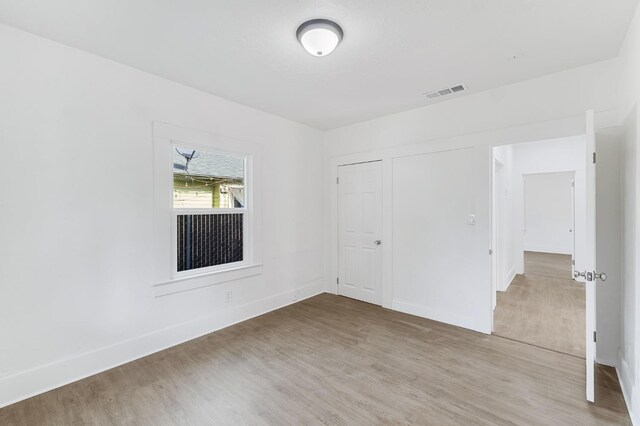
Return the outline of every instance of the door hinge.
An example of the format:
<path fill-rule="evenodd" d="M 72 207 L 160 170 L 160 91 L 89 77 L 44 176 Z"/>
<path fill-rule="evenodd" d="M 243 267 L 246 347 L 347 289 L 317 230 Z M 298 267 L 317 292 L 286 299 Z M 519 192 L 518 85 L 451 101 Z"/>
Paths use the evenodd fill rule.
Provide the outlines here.
<path fill-rule="evenodd" d="M 575 266 L 575 260 L 572 260 L 572 265 Z"/>
<path fill-rule="evenodd" d="M 336 282 L 339 286 L 339 278 L 336 278 Z"/>
<path fill-rule="evenodd" d="M 596 154 L 597 153 L 593 152 L 593 164 L 597 163 L 596 162 Z"/>
<path fill-rule="evenodd" d="M 597 341 L 596 336 L 597 338 L 596 331 L 594 331 L 593 334 L 593 342 L 596 342 Z"/>
<path fill-rule="evenodd" d="M 489 249 L 489 255 L 492 255 L 493 254 L 493 250 L 491 249 Z"/>
<path fill-rule="evenodd" d="M 336 184 L 339 184 L 339 177 L 337 177 L 336 180 Z"/>

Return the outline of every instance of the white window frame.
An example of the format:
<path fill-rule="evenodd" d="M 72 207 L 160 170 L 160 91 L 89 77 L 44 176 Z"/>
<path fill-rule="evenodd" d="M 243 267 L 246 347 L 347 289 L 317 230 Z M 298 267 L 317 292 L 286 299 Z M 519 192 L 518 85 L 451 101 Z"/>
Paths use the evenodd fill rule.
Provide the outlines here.
<path fill-rule="evenodd" d="M 153 256 L 153 289 L 155 297 L 159 297 L 262 274 L 262 263 L 261 166 L 262 151 L 260 145 L 224 136 L 164 123 L 154 122 L 153 127 L 153 190 L 154 213 L 153 228 L 154 235 Z M 241 157 L 245 158 L 245 208 L 227 208 L 195 209 L 173 208 L 173 168 L 175 147 L 192 148 L 197 150 Z M 177 272 L 177 215 L 182 214 L 227 214 L 230 213 L 243 213 L 243 261 Z"/>
<path fill-rule="evenodd" d="M 171 197 L 171 203 L 172 215 L 171 219 L 172 273 L 172 278 L 176 279 L 195 275 L 199 275 L 243 267 L 251 264 L 252 254 L 252 216 L 253 208 L 252 203 L 253 177 L 252 173 L 253 161 L 251 154 L 225 151 L 208 147 L 175 140 L 171 140 L 172 157 L 176 148 L 181 147 L 203 152 L 243 158 L 244 166 L 244 176 L 245 208 L 177 208 L 173 206 L 174 189 L 173 184 L 173 156 L 171 167 L 172 172 Z M 182 215 L 236 214 L 243 213 L 243 260 L 239 262 L 234 262 L 183 271 L 177 271 L 177 216 Z"/>

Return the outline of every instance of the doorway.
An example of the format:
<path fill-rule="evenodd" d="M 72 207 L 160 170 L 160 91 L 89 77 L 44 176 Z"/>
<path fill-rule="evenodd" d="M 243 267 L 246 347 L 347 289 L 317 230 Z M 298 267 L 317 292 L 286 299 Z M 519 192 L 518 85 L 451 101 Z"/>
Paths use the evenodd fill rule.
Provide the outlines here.
<path fill-rule="evenodd" d="M 370 162 L 338 166 L 338 294 L 377 305 L 382 305 L 382 251 L 381 247 L 382 223 L 382 161 Z"/>
<path fill-rule="evenodd" d="M 493 181 L 493 240 L 494 256 L 493 263 L 494 297 L 493 334 L 499 336 L 579 357 L 585 358 L 585 286 L 572 278 L 576 244 L 576 222 L 579 232 L 584 232 L 584 211 L 576 209 L 576 183 L 578 188 L 579 205 L 584 201 L 584 136 L 559 140 L 541 141 L 494 148 Z"/>
<path fill-rule="evenodd" d="M 553 274 L 562 278 L 572 279 L 573 277 L 571 265 L 575 256 L 575 221 L 574 200 L 575 171 L 555 172 L 522 175 L 523 181 L 524 205 L 523 252 L 528 252 L 557 254 L 556 259 L 564 259 L 568 266 L 564 265 L 562 273 L 558 271 L 538 271 L 537 275 Z M 553 268 L 552 263 L 544 263 L 540 266 Z M 537 273 L 534 269 L 529 273 Z"/>

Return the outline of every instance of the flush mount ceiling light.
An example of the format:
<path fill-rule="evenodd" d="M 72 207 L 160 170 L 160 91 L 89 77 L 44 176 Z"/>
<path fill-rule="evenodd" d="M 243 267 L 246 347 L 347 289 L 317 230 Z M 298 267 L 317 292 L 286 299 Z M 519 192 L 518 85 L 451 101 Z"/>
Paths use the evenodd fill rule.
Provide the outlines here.
<path fill-rule="evenodd" d="M 324 19 L 314 19 L 305 22 L 298 27 L 296 34 L 299 41 L 304 48 L 311 54 L 318 57 L 330 54 L 337 46 L 341 41 L 343 37 L 343 30 L 338 24 L 332 21 Z"/>

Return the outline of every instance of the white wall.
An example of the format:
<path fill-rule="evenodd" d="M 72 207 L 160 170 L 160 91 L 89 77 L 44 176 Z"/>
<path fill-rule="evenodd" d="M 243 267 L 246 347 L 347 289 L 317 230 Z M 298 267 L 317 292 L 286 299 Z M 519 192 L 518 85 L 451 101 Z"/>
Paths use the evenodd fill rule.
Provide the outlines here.
<path fill-rule="evenodd" d="M 574 218 L 573 209 L 573 186 L 574 172 L 561 172 L 556 173 L 529 174 L 524 176 L 524 230 L 523 247 L 525 251 L 530 251 L 563 254 L 573 255 L 574 244 L 573 237 Z M 567 278 L 570 278 L 571 271 L 567 271 Z"/>
<path fill-rule="evenodd" d="M 622 219 L 621 226 L 622 243 L 621 248 L 622 269 L 621 308 L 621 349 L 619 355 L 619 375 L 623 391 L 632 418 L 636 424 L 640 424 L 640 314 L 640 295 L 637 289 L 639 282 L 638 269 L 640 265 L 640 230 L 637 225 L 637 219 L 640 206 L 638 164 L 640 135 L 637 127 L 640 120 L 640 110 L 637 105 L 640 100 L 640 8 L 637 8 L 626 38 L 620 50 L 619 61 L 620 65 L 618 78 L 619 82 L 618 99 L 619 106 L 618 114 L 621 125 L 620 176 L 622 187 L 621 198 Z"/>
<path fill-rule="evenodd" d="M 621 209 L 620 154 L 620 137 L 618 128 L 610 128 L 596 132 L 596 149 L 597 153 L 596 176 L 596 256 L 598 271 L 607 273 L 608 277 L 606 282 L 598 282 L 596 286 L 596 322 L 597 336 L 596 359 L 598 363 L 614 366 L 618 365 L 618 350 L 620 346 L 620 336 L 621 330 L 620 317 L 617 313 L 621 311 L 621 302 L 620 297 L 622 284 L 621 273 Z"/>
<path fill-rule="evenodd" d="M 613 59 L 471 95 L 376 119 L 328 131 L 324 135 L 326 157 L 330 157 L 359 152 L 365 152 L 411 144 L 475 134 L 521 126 L 530 127 L 530 132 L 521 136 L 518 141 L 532 141 L 583 133 L 585 129 L 572 127 L 576 122 L 566 119 L 579 117 L 581 125 L 584 111 L 591 108 L 598 113 L 609 112 L 614 113 L 617 106 L 616 90 L 617 60 Z M 608 116 L 597 114 L 597 124 L 600 128 Z M 496 141 L 498 145 L 506 142 Z"/>
<path fill-rule="evenodd" d="M 514 240 L 513 244 L 515 265 L 517 273 L 524 273 L 524 257 L 523 253 L 526 248 L 525 238 L 527 227 L 525 220 L 525 211 L 524 176 L 528 175 L 567 172 L 573 172 L 575 181 L 575 202 L 577 206 L 583 205 L 585 201 L 585 142 L 583 135 L 560 138 L 513 145 L 513 186 L 512 190 L 514 199 Z M 575 219 L 576 257 L 576 268 L 581 268 L 582 250 L 584 244 L 585 216 L 583 210 L 577 208 Z"/>
<path fill-rule="evenodd" d="M 468 309 L 473 309 L 478 291 L 469 291 L 465 283 L 475 281 L 474 268 L 460 267 L 465 259 L 473 258 L 476 250 L 477 230 L 474 224 L 470 224 L 468 215 L 476 215 L 473 176 L 473 149 L 468 148 L 394 158 L 393 163 L 393 297 L 392 308 L 399 310 L 474 329 L 473 317 L 468 316 Z"/>
<path fill-rule="evenodd" d="M 621 207 L 622 211 L 621 230 L 622 239 L 621 252 L 622 285 L 621 292 L 621 342 L 619 358 L 619 375 L 622 387 L 625 393 L 628 407 L 633 414 L 640 417 L 640 384 L 638 380 L 638 369 L 637 358 L 640 353 L 638 346 L 640 330 L 638 310 L 638 268 L 640 264 L 637 257 L 639 252 L 637 244 L 638 232 L 637 220 L 638 204 L 638 165 L 637 117 L 635 107 L 623 123 L 620 161 L 621 181 Z"/>
<path fill-rule="evenodd" d="M 5 155 L 0 172 L 3 188 L 0 200 L 0 322 L 0 406 L 110 367 L 322 291 L 322 201 L 316 190 L 322 186 L 321 133 L 316 130 L 176 84 L 116 63 L 0 25 L 0 145 Z M 155 120 L 220 134 L 263 146 L 263 223 L 263 275 L 154 299 L 152 272 L 160 267 L 152 257 L 154 236 L 152 124 Z M 233 290 L 233 301 L 225 304 L 225 291 Z"/>
<path fill-rule="evenodd" d="M 472 244 L 473 248 L 470 254 L 459 260 L 458 268 L 470 271 L 475 278 L 460 284 L 454 283 L 453 276 L 444 278 L 440 285 L 453 287 L 466 296 L 454 301 L 429 294 L 417 299 L 411 309 L 402 304 L 404 294 L 410 294 L 408 287 L 415 286 L 413 295 L 421 291 L 422 281 L 396 282 L 397 276 L 391 250 L 385 257 L 383 268 L 383 306 L 397 309 L 485 332 L 491 332 L 492 303 L 491 264 L 488 252 L 491 245 L 491 146 L 566 137 L 585 133 L 585 110 L 595 108 L 598 127 L 615 125 L 615 89 L 616 61 L 608 61 L 524 82 L 426 107 L 326 132 L 325 137 L 325 186 L 326 216 L 331 218 L 325 243 L 327 276 L 335 277 L 337 265 L 335 221 L 336 201 L 335 179 L 338 165 L 381 158 L 386 166 L 384 175 L 386 192 L 383 203 L 388 214 L 392 216 L 396 202 L 390 193 L 394 189 L 395 159 L 468 147 L 472 153 L 472 164 L 469 178 L 473 183 L 472 197 L 476 221 L 471 243 L 465 239 L 458 243 L 460 252 L 466 252 L 465 244 Z M 395 241 L 393 220 L 383 222 L 384 239 Z M 446 246 L 457 243 L 443 238 L 431 243 Z M 327 290 L 335 293 L 336 287 L 329 278 Z M 419 229 L 422 223 L 415 221 L 404 225 Z M 455 315 L 447 317 L 438 314 L 444 310 Z M 442 186 L 447 185 L 447 179 L 442 179 Z"/>

